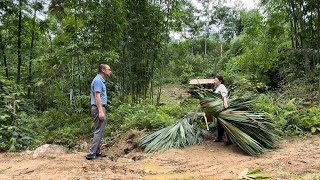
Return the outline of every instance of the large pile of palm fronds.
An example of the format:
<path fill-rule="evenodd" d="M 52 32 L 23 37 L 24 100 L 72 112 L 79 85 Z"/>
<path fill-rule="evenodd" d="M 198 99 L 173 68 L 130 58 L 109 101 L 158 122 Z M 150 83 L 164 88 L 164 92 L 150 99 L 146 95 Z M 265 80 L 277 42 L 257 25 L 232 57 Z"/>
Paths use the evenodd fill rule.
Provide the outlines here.
<path fill-rule="evenodd" d="M 193 125 L 193 115 L 189 113 L 182 119 L 178 121 L 172 125 L 159 130 L 151 134 L 144 136 L 140 141 L 139 146 L 143 148 L 145 152 L 150 152 L 161 151 L 166 150 L 172 148 L 179 148 L 199 144 L 203 142 L 206 135 L 208 135 L 208 132 L 202 129 L 196 129 Z"/>
<path fill-rule="evenodd" d="M 264 114 L 260 113 L 256 113 L 248 110 L 253 102 L 250 98 L 241 98 L 229 99 L 229 107 L 226 109 L 223 108 L 222 104 L 222 98 L 213 94 L 206 93 L 206 95 L 201 94 L 199 97 L 201 102 L 200 104 L 203 111 L 214 116 L 220 124 L 221 123 L 226 132 L 233 142 L 250 155 L 258 155 L 263 153 L 269 149 L 276 148 L 275 143 L 277 139 L 275 132 L 275 127 L 270 121 L 266 120 Z"/>
<path fill-rule="evenodd" d="M 266 120 L 262 113 L 256 113 L 249 110 L 253 102 L 250 98 L 241 98 L 229 99 L 229 106 L 227 109 L 223 108 L 222 98 L 216 95 L 211 91 L 200 91 L 193 94 L 200 99 L 200 107 L 203 112 L 213 115 L 219 123 L 221 123 L 227 134 L 230 138 L 232 142 L 238 145 L 242 149 L 250 155 L 259 155 L 270 149 L 276 148 L 275 144 L 277 137 L 275 133 L 275 127 L 270 121 Z M 195 118 L 192 118 L 192 115 L 188 114 L 184 118 L 172 125 L 159 130 L 142 138 L 139 145 L 144 148 L 144 152 L 151 152 L 165 150 L 175 147 L 176 148 L 184 147 L 202 143 L 208 132 L 202 129 L 195 129 L 193 125 Z M 198 116 L 196 112 L 195 114 L 196 118 Z"/>

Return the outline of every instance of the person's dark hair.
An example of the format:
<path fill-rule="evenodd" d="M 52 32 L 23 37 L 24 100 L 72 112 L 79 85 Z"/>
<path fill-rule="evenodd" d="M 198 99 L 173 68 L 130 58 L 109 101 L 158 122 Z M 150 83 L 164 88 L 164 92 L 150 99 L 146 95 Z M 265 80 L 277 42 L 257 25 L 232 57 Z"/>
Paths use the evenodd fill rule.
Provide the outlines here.
<path fill-rule="evenodd" d="M 223 76 L 217 75 L 218 76 L 214 76 L 220 81 L 221 81 L 221 84 L 224 84 L 224 81 Z"/>
<path fill-rule="evenodd" d="M 103 69 L 107 67 L 106 66 L 105 64 L 100 64 L 98 69 L 100 74 L 100 71 L 101 73 Z"/>

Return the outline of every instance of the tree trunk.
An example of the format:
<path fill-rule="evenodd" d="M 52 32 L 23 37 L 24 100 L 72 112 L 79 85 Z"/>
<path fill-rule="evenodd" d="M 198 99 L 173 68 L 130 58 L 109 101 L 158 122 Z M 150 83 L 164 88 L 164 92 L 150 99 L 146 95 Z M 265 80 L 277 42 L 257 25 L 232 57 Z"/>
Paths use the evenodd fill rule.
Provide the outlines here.
<path fill-rule="evenodd" d="M 292 19 L 290 19 L 290 23 L 291 35 L 291 41 L 292 47 L 294 50 L 295 47 L 294 40 L 294 36 L 293 32 L 294 34 L 294 29 Z"/>
<path fill-rule="evenodd" d="M 128 29 L 126 29 L 127 33 L 126 31 L 127 35 L 126 33 L 127 39 L 127 56 L 128 60 L 127 58 L 128 64 L 128 72 L 126 78 L 127 79 L 128 77 L 132 77 L 132 71 L 131 56 L 131 52 L 130 52 L 131 50 L 129 38 L 129 32 L 128 34 L 129 29 L 128 25 L 126 28 Z M 134 89 L 133 87 L 135 82 L 134 81 L 130 81 L 129 84 L 129 90 L 130 88 L 129 94 L 132 98 L 134 95 Z M 130 103 L 134 102 L 131 100 L 132 101 L 128 103 Z"/>
<path fill-rule="evenodd" d="M 34 9 L 34 12 L 32 26 L 32 35 L 31 39 L 30 54 L 29 68 L 28 77 L 28 91 L 27 96 L 30 97 L 31 90 L 32 78 L 32 62 L 34 54 L 33 48 L 34 48 L 35 31 L 35 27 L 36 13 L 36 9 Z M 36 2 L 37 4 L 37 1 Z"/>
<path fill-rule="evenodd" d="M 309 22 L 310 24 L 309 25 L 311 33 L 311 37 L 310 46 L 311 48 L 315 47 L 314 41 L 315 37 L 314 36 L 313 21 L 313 13 L 311 10 Z"/>
<path fill-rule="evenodd" d="M 49 38 L 50 42 L 50 53 L 54 52 L 53 51 L 53 45 L 51 35 L 48 33 Z"/>
<path fill-rule="evenodd" d="M 207 38 L 205 38 L 205 44 L 204 49 L 204 53 L 206 56 L 207 44 Z"/>
<path fill-rule="evenodd" d="M 305 25 L 305 21 L 303 17 L 305 8 L 303 4 L 303 1 L 300 1 L 300 6 L 299 17 L 299 21 L 301 32 L 301 46 L 305 53 L 304 54 L 304 69 L 306 74 L 308 74 L 310 71 L 310 64 L 308 54 L 307 52 L 308 48 L 306 42 L 306 38 Z"/>
<path fill-rule="evenodd" d="M 297 16 L 294 0 L 290 0 L 291 7 L 292 11 L 293 25 L 293 34 L 295 41 L 295 48 L 298 48 L 299 46 L 299 42 L 297 34 Z"/>
<path fill-rule="evenodd" d="M 151 64 L 151 68 L 150 75 L 152 78 L 150 82 L 150 94 L 151 102 L 154 103 L 153 101 L 154 91 L 154 84 L 153 80 L 154 74 L 154 66 L 156 58 L 156 52 L 153 52 L 153 58 Z"/>
<path fill-rule="evenodd" d="M 4 64 L 5 74 L 7 78 L 8 79 L 9 79 L 9 75 L 7 61 L 5 51 L 5 46 L 2 40 L 2 36 L 0 31 L 0 46 L 3 57 Z"/>
<path fill-rule="evenodd" d="M 317 30 L 317 40 L 318 38 L 317 43 L 318 49 L 317 58 L 318 68 L 320 65 L 320 57 L 319 59 L 320 53 L 320 1 L 318 0 L 317 3 L 317 13 L 318 17 Z M 319 84 L 318 91 L 318 95 L 319 109 L 320 107 L 320 75 L 318 74 L 319 83 L 317 84 Z M 319 69 L 318 72 L 319 74 Z"/>
<path fill-rule="evenodd" d="M 167 37 L 165 46 L 164 51 L 164 53 L 162 50 L 162 54 L 164 58 L 162 59 L 162 63 L 160 69 L 160 81 L 158 89 L 157 100 L 156 104 L 159 105 L 161 97 L 163 81 L 164 73 L 163 75 L 165 68 L 165 62 L 168 57 L 168 48 L 169 40 Z M 165 21 L 164 25 L 166 30 L 165 29 L 165 34 L 168 35 L 169 33 L 169 23 L 170 19 L 169 18 Z M 170 14 L 173 7 L 173 3 L 174 2 L 168 1 L 167 8 L 167 13 Z M 192 55 L 193 53 L 193 45 L 192 47 Z"/>
<path fill-rule="evenodd" d="M 22 27 L 21 23 L 22 19 L 22 0 L 19 0 L 19 15 L 18 20 L 19 18 L 18 23 L 18 46 L 17 44 L 18 48 L 18 58 L 17 75 L 17 82 L 19 85 L 20 79 L 20 70 L 22 62 L 21 51 L 21 35 Z"/>
<path fill-rule="evenodd" d="M 80 64 L 79 55 L 76 48 L 76 50 L 75 50 L 74 48 L 73 53 L 76 54 L 76 64 L 77 64 L 75 68 L 76 71 L 77 69 L 77 73 L 75 73 L 76 74 L 78 74 L 78 80 L 79 91 L 79 95 L 81 95 L 81 88 L 80 71 Z M 73 77 L 74 79 L 74 69 L 73 67 L 74 65 L 72 64 L 73 73 L 72 74 L 73 87 L 72 87 L 74 95 L 73 104 L 74 106 L 72 107 L 76 108 L 78 105 L 76 101 L 75 100 L 75 96 L 77 95 L 76 92 L 76 87 L 73 85 L 77 82 L 75 82 L 77 79 L 77 77 L 76 76 L 74 81 Z M 77 42 L 78 37 L 77 34 L 78 29 L 77 18 L 77 9 L 75 9 L 74 17 L 75 25 L 75 32 L 74 37 L 76 40 L 76 44 Z"/>
<path fill-rule="evenodd" d="M 287 12 L 289 16 L 288 19 L 289 17 L 290 29 L 291 33 L 290 34 L 291 40 L 291 44 L 293 49 L 295 48 L 294 39 L 294 30 L 293 19 L 292 15 L 293 17 L 293 13 L 290 7 L 291 1 L 289 0 L 288 2 L 289 6 L 287 6 Z"/>
<path fill-rule="evenodd" d="M 126 67 L 127 63 L 126 64 L 127 55 L 126 57 L 127 52 L 126 47 L 127 49 L 127 44 L 126 40 L 123 41 L 124 45 L 122 47 L 122 65 L 121 63 L 122 69 L 122 78 L 120 82 L 121 84 L 121 100 L 124 101 L 125 99 L 126 89 L 127 87 L 125 82 L 126 76 L 126 71 L 127 65 Z"/>
<path fill-rule="evenodd" d="M 17 96 L 13 95 L 11 101 L 12 111 L 11 118 L 13 127 L 16 123 L 17 115 L 17 104 L 16 97 Z"/>

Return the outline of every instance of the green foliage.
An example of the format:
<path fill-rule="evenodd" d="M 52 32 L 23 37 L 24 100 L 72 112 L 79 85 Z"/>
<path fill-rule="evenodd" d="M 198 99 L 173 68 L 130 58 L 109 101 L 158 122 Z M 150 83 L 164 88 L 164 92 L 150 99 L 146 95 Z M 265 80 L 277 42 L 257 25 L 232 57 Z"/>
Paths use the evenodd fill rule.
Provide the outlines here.
<path fill-rule="evenodd" d="M 250 96 L 257 93 L 262 93 L 267 91 L 268 90 L 268 86 L 264 83 L 258 80 L 258 77 L 253 75 L 254 74 L 248 75 L 239 75 L 235 76 L 235 75 L 225 73 L 225 83 L 229 90 L 229 96 L 235 97 Z"/>
<path fill-rule="evenodd" d="M 200 38 L 202 39 L 188 40 L 177 43 L 172 42 L 168 45 L 168 49 L 166 53 L 170 54 L 169 58 L 169 62 L 166 66 L 166 72 L 165 70 L 166 79 L 170 79 L 175 82 L 182 81 L 186 81 L 198 77 L 204 77 L 211 73 L 214 67 L 213 63 L 217 60 L 216 56 L 220 56 L 220 46 L 217 40 L 213 39 L 208 39 Z"/>
<path fill-rule="evenodd" d="M 123 130 L 133 129 L 137 129 L 141 130 L 146 128 L 149 129 L 155 129 L 172 124 L 174 121 L 173 117 L 172 119 L 168 114 L 166 114 L 158 109 L 155 105 L 147 104 L 121 104 L 115 111 L 110 114 L 110 118 L 114 125 L 116 125 Z"/>
<path fill-rule="evenodd" d="M 257 168 L 253 170 L 249 171 L 249 169 L 245 168 L 247 169 L 245 169 L 239 174 L 238 179 L 248 179 L 246 180 L 262 179 L 271 178 L 271 176 L 267 174 L 259 174 L 258 172 L 262 171 L 262 168 Z"/>
<path fill-rule="evenodd" d="M 172 104 L 168 104 L 160 106 L 153 105 L 148 101 L 143 101 L 140 103 L 135 104 L 123 103 L 117 105 L 116 100 L 114 102 L 115 104 L 110 107 L 113 110 L 108 115 L 108 119 L 110 122 L 110 127 L 109 125 L 110 130 L 114 132 L 119 131 L 125 131 L 129 129 L 140 129 L 138 130 L 147 129 L 152 130 L 162 128 L 166 126 L 171 125 L 177 119 L 182 118 L 185 114 L 193 109 L 198 106 L 198 101 L 193 99 L 187 99 L 176 105 Z"/>
<path fill-rule="evenodd" d="M 313 107 L 300 107 L 295 104 L 297 100 L 292 98 L 290 101 L 283 103 L 280 99 L 276 99 L 270 95 L 264 95 L 256 99 L 257 103 L 255 105 L 255 110 L 265 112 L 268 118 L 272 120 L 272 122 L 276 124 L 279 130 L 280 135 L 284 136 L 297 135 L 301 135 L 307 132 L 314 133 L 320 132 L 320 112 L 319 108 L 315 106 Z"/>
<path fill-rule="evenodd" d="M 314 107 L 310 108 L 304 108 L 299 111 L 299 113 L 295 114 L 293 117 L 293 123 L 295 124 L 302 129 L 306 131 L 313 133 L 317 132 L 320 133 L 320 120 L 319 122 L 320 116 L 320 111 L 318 107 Z"/>
<path fill-rule="evenodd" d="M 265 31 L 268 28 L 262 23 L 263 17 L 258 11 L 250 11 L 250 12 L 242 14 L 244 27 L 244 31 L 242 33 L 241 38 L 240 38 L 243 50 L 243 54 L 235 57 L 233 59 L 227 67 L 234 72 L 253 73 L 256 75 L 262 75 L 269 70 L 273 68 L 273 66 L 276 61 L 277 52 L 277 48 L 273 46 L 276 44 L 266 37 L 267 35 Z"/>
<path fill-rule="evenodd" d="M 165 73 L 168 74 L 169 78 L 175 78 L 177 82 L 178 81 L 188 80 L 192 79 L 196 77 L 202 77 L 206 75 L 213 67 L 213 65 L 211 65 L 212 61 L 210 58 L 204 57 L 200 55 L 195 55 L 191 54 L 187 55 L 182 55 L 185 57 L 182 57 L 178 54 L 173 53 L 175 54 L 173 55 L 178 57 L 173 57 L 168 66 L 169 71 Z M 174 59 L 174 58 L 178 58 L 179 59 Z"/>
<path fill-rule="evenodd" d="M 169 104 L 165 104 L 167 105 L 160 106 L 158 107 L 159 111 L 160 111 L 168 115 L 170 116 L 168 117 L 177 118 L 182 118 L 186 113 L 186 108 L 181 106 Z"/>
<path fill-rule="evenodd" d="M 133 109 L 134 113 L 127 117 L 124 117 L 124 123 L 121 127 L 125 130 L 132 129 L 130 128 L 135 128 L 141 130 L 146 128 L 147 129 L 157 129 L 157 128 L 166 126 L 171 124 L 175 121 L 166 114 L 161 111 L 157 111 L 155 106 L 151 105 L 136 105 L 135 107 L 131 109 L 132 111 Z"/>
<path fill-rule="evenodd" d="M 221 32 L 223 36 L 223 37 L 226 41 L 230 41 L 234 36 L 239 35 L 242 30 L 242 27 L 240 17 L 240 11 L 235 8 L 233 8 L 225 6 L 217 5 L 218 6 L 214 6 L 214 10 L 215 10 L 211 16 L 211 20 L 209 24 L 214 24 L 219 27 L 222 26 L 220 34 Z"/>
<path fill-rule="evenodd" d="M 280 51 L 279 56 L 279 62 L 277 66 L 279 67 L 279 71 L 283 73 L 285 77 L 283 77 L 288 83 L 292 83 L 296 81 L 296 79 L 300 79 L 306 75 L 307 75 L 311 78 L 303 79 L 309 81 L 313 83 L 318 83 L 314 81 L 316 81 L 316 77 L 320 75 L 319 71 L 320 70 L 316 68 L 317 56 L 318 52 L 314 49 L 293 49 L 285 47 L 278 50 Z M 304 63 L 304 59 L 306 55 L 308 57 L 310 62 L 313 62 L 313 67 L 314 65 L 313 71 L 312 71 L 308 74 L 305 72 Z"/>
<path fill-rule="evenodd" d="M 19 151 L 26 149 L 31 146 L 34 140 L 35 133 L 32 128 L 32 125 L 35 121 L 34 117 L 27 114 L 24 110 L 28 111 L 28 110 L 33 108 L 31 107 L 25 107 L 27 101 L 23 97 L 23 93 L 19 93 L 19 89 L 22 88 L 18 86 L 12 81 L 4 79 L 0 75 L 0 113 L 1 111 L 0 120 L 0 133 L 1 147 L 7 149 L 11 152 Z"/>
<path fill-rule="evenodd" d="M 34 128 L 38 133 L 38 140 L 41 142 L 53 143 L 66 146 L 66 147 L 73 148 L 76 144 L 79 139 L 91 137 L 93 130 L 93 125 L 92 118 L 88 114 L 80 113 L 75 113 L 71 111 L 66 110 L 62 111 L 62 110 L 51 109 L 45 113 L 39 118 L 37 123 Z"/>
<path fill-rule="evenodd" d="M 179 119 L 185 116 L 188 112 L 192 111 L 197 108 L 197 107 L 199 103 L 200 102 L 196 99 L 192 98 L 188 98 L 181 101 L 179 105 L 167 104 L 163 106 L 160 106 L 158 107 L 160 111 L 164 112 L 164 113 L 169 115 L 171 117 L 177 119 Z"/>

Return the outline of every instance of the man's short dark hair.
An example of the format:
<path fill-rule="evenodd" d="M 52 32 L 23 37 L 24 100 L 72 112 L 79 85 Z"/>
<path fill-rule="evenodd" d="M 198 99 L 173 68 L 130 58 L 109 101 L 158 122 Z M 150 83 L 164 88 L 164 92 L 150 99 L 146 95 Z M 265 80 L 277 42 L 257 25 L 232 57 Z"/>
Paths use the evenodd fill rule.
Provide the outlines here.
<path fill-rule="evenodd" d="M 98 71 L 99 69 L 99 73 L 103 71 L 102 70 L 106 68 L 106 65 L 104 64 L 100 64 L 99 67 Z"/>

